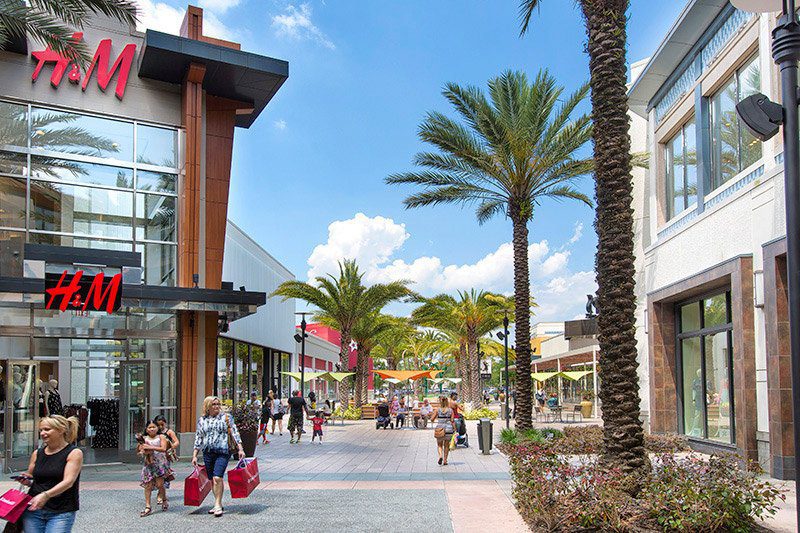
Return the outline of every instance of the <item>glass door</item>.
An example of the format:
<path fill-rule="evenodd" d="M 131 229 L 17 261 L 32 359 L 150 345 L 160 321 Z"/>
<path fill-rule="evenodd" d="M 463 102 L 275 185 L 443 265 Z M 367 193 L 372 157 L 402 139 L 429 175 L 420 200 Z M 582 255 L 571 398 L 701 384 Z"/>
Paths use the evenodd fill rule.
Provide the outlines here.
<path fill-rule="evenodd" d="M 135 460 L 137 442 L 136 435 L 144 433 L 150 413 L 148 398 L 149 384 L 149 361 L 144 361 L 120 362 L 120 420 L 119 453 L 121 461 L 131 461 Z"/>
<path fill-rule="evenodd" d="M 4 427 L 5 461 L 6 470 L 13 471 L 18 471 L 27 469 L 31 455 L 38 445 L 38 386 L 39 380 L 38 364 L 30 361 L 9 361 L 3 363 L 2 382 L 4 386 L 3 394 L 4 404 Z"/>

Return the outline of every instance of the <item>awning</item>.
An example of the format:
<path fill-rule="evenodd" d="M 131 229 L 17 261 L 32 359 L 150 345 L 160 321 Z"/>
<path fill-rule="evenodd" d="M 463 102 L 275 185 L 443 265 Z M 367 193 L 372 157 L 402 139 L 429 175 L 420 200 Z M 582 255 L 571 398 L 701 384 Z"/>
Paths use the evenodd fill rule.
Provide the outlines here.
<path fill-rule="evenodd" d="M 302 374 L 304 382 L 308 382 L 317 379 L 333 380 L 339 382 L 343 379 L 354 374 L 355 373 L 335 372 L 317 372 L 307 371 Z M 301 372 L 291 371 L 281 372 L 281 374 L 287 375 L 293 378 L 297 381 L 300 381 L 301 377 Z"/>
<path fill-rule="evenodd" d="M 455 384 L 460 383 L 462 382 L 462 378 L 442 378 L 443 380 L 448 381 Z"/>
<path fill-rule="evenodd" d="M 323 378 L 321 379 L 332 380 L 337 382 L 341 382 L 344 379 L 355 374 L 356 373 L 350 372 L 328 372 L 319 377 Z"/>
<path fill-rule="evenodd" d="M 440 370 L 428 370 L 424 371 L 420 370 L 372 370 L 372 372 L 377 374 L 385 379 L 392 378 L 402 381 L 409 380 L 409 379 L 414 380 L 421 378 L 433 378 L 442 371 Z"/>
<path fill-rule="evenodd" d="M 584 370 L 582 371 L 562 371 L 561 374 L 564 377 L 573 381 L 576 381 L 587 375 L 592 373 L 592 370 Z"/>
<path fill-rule="evenodd" d="M 549 379 L 558 375 L 558 372 L 534 372 L 536 373 L 531 373 L 531 377 L 536 381 L 543 382 Z"/>

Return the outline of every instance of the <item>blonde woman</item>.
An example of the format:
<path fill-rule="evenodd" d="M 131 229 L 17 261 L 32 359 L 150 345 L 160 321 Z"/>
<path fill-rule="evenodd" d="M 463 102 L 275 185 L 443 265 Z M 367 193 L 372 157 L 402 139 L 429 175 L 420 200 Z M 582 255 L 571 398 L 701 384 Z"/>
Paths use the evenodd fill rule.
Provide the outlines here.
<path fill-rule="evenodd" d="M 39 424 L 40 438 L 43 445 L 32 454 L 27 471 L 21 475 L 20 482 L 31 487 L 28 494 L 33 497 L 23 517 L 24 531 L 32 533 L 43 533 L 47 531 L 71 532 L 79 506 L 79 483 L 84 453 L 74 445 L 78 429 L 78 420 L 74 417 L 66 418 L 59 415 L 41 418 Z"/>
<path fill-rule="evenodd" d="M 448 462 L 449 447 L 450 441 L 455 430 L 454 423 L 454 409 L 450 408 L 451 402 L 446 396 L 441 396 L 439 400 L 439 407 L 434 410 L 432 418 L 436 423 L 434 436 L 435 436 L 437 443 L 439 459 L 437 464 L 446 466 Z"/>
<path fill-rule="evenodd" d="M 241 461 L 245 456 L 238 430 L 231 416 L 222 412 L 220 399 L 215 396 L 209 396 L 204 399 L 202 409 L 202 416 L 198 419 L 192 461 L 192 465 L 196 466 L 198 462 L 198 455 L 201 451 L 207 474 L 212 477 L 212 489 L 215 499 L 215 505 L 208 513 L 220 518 L 223 514 L 222 498 L 224 489 L 223 477 L 228 465 L 229 457 L 235 451 L 228 448 L 228 437 L 230 433 L 238 448 L 238 456 Z"/>

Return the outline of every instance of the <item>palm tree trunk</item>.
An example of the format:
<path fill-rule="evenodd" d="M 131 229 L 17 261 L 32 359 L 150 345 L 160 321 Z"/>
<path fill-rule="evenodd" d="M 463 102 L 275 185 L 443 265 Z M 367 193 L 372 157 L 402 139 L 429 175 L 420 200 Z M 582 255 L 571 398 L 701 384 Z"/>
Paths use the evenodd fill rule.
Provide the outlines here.
<path fill-rule="evenodd" d="M 456 387 L 460 397 L 464 397 L 469 389 L 470 380 L 469 382 L 469 375 L 466 368 L 466 363 L 468 358 L 466 344 L 464 343 L 460 343 L 457 365 L 459 376 L 462 380 Z"/>
<path fill-rule="evenodd" d="M 477 338 L 472 335 L 467 344 L 468 354 L 466 365 L 467 371 L 470 377 L 469 385 L 467 391 L 464 401 L 473 403 L 473 406 L 477 405 L 478 400 L 480 396 L 479 354 L 478 349 Z"/>
<path fill-rule="evenodd" d="M 581 0 L 588 36 L 588 52 L 590 60 L 590 80 L 594 127 L 595 190 L 597 203 L 595 225 L 598 238 L 596 265 L 598 288 L 598 322 L 600 353 L 600 374 L 602 386 L 599 392 L 603 404 L 604 450 L 602 459 L 608 466 L 616 466 L 627 472 L 638 473 L 650 467 L 644 447 L 644 435 L 641 421 L 634 319 L 635 312 L 632 195 L 629 125 L 627 113 L 626 21 L 627 0 Z"/>
<path fill-rule="evenodd" d="M 355 397 L 354 399 L 356 408 L 362 408 L 364 384 L 363 375 L 364 370 L 363 359 L 365 359 L 364 352 L 359 344 L 357 352 L 357 357 L 355 381 Z"/>
<path fill-rule="evenodd" d="M 530 293 L 529 278 L 527 217 L 521 210 L 519 206 L 511 206 L 511 216 L 513 227 L 514 281 L 515 317 L 515 336 L 517 377 L 514 403 L 515 423 L 517 430 L 524 430 L 532 427 L 532 391 L 530 329 Z"/>
<path fill-rule="evenodd" d="M 340 350 L 340 366 L 342 372 L 349 372 L 349 345 L 351 341 L 349 331 L 341 331 Z M 349 406 L 350 390 L 350 377 L 348 376 L 339 382 L 338 393 L 338 400 L 340 405 L 343 409 L 347 409 Z"/>
<path fill-rule="evenodd" d="M 367 402 L 368 398 L 368 393 L 369 363 L 371 350 L 365 350 L 365 353 L 362 364 L 363 365 L 362 372 L 362 382 L 361 403 L 363 404 Z"/>

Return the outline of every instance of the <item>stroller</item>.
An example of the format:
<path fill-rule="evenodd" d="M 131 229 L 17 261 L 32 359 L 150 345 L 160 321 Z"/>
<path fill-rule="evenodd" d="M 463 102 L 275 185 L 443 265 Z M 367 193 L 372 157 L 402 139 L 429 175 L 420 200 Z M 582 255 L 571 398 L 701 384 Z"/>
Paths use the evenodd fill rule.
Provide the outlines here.
<path fill-rule="evenodd" d="M 378 411 L 378 415 L 376 419 L 375 425 L 376 429 L 386 429 L 391 425 L 391 419 L 389 406 L 385 403 L 382 403 L 377 406 Z"/>
<path fill-rule="evenodd" d="M 461 415 L 454 421 L 456 433 L 456 446 L 462 446 L 466 448 L 469 448 L 467 428 L 465 420 Z"/>

